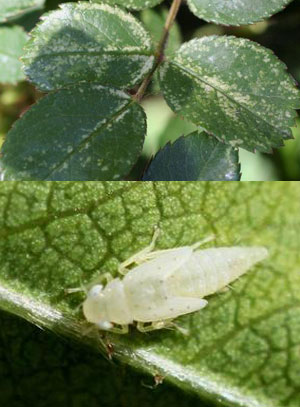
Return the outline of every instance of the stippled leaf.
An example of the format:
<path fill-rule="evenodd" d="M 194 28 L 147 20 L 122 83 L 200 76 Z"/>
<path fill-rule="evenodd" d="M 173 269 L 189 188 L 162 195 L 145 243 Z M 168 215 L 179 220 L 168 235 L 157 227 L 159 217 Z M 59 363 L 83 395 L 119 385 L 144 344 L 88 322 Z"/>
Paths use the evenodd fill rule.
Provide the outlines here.
<path fill-rule="evenodd" d="M 163 1 L 164 0 L 126 0 L 128 1 L 120 0 L 89 0 L 92 2 L 102 3 L 103 2 L 113 5 L 119 5 L 126 8 L 131 9 L 140 10 L 156 6 L 157 5 Z"/>
<path fill-rule="evenodd" d="M 83 180 L 120 179 L 128 173 L 140 154 L 146 130 L 145 115 L 141 107 L 134 102 L 128 95 L 121 91 L 95 84 L 82 84 L 67 89 L 63 89 L 47 96 L 41 100 L 34 106 L 19 120 L 8 134 L 2 149 L 2 155 L 0 162 L 2 169 L 2 176 L 4 180 Z"/>
<path fill-rule="evenodd" d="M 45 16 L 42 21 L 31 33 L 32 38 L 28 41 L 23 58 L 25 74 L 41 89 L 46 90 L 57 89 L 65 85 L 83 81 L 92 81 L 121 88 L 131 87 L 140 82 L 152 67 L 154 60 L 151 41 L 149 35 L 134 17 L 118 8 L 102 4 L 90 4 L 86 2 L 61 5 L 59 10 L 54 11 Z"/>
<path fill-rule="evenodd" d="M 188 4 L 192 12 L 197 16 L 207 21 L 211 21 L 216 23 L 228 25 L 234 25 L 247 24 L 260 21 L 274 14 L 283 9 L 286 5 L 293 0 L 265 0 L 267 1 L 258 0 L 188 0 Z"/>
<path fill-rule="evenodd" d="M 21 63 L 19 59 L 23 51 L 23 47 L 27 40 L 27 35 L 21 27 L 16 26 L 12 27 L 0 27 L 0 67 L 1 65 L 0 74 L 0 83 L 11 83 L 13 84 L 21 80 L 25 79 L 24 75 L 21 68 Z"/>
<path fill-rule="evenodd" d="M 237 151 L 202 132 L 195 132 L 187 136 L 181 137 L 172 144 L 168 143 L 164 148 L 157 153 L 147 170 L 143 178 L 144 181 L 204 181 L 208 180 L 219 181 L 232 181 L 240 179 L 240 168 L 238 160 L 238 151 Z"/>
<path fill-rule="evenodd" d="M 294 109 L 300 106 L 299 92 L 296 88 L 292 79 L 287 73 L 283 64 L 270 51 L 246 39 L 221 36 L 211 36 L 193 40 L 182 45 L 174 58 L 165 62 L 160 69 L 160 80 L 162 89 L 167 102 L 174 111 L 183 115 L 189 120 L 200 126 L 220 140 L 234 147 L 242 147 L 250 151 L 258 150 L 264 152 L 269 152 L 274 147 L 280 147 L 283 143 L 283 139 L 289 139 L 292 135 L 290 127 L 294 125 L 294 119 L 296 115 Z"/>
<path fill-rule="evenodd" d="M 45 1 L 46 0 L 0 0 L 0 22 L 3 22 L 8 20 L 12 18 L 18 17 L 23 14 L 36 9 L 42 7 Z"/>
<path fill-rule="evenodd" d="M 299 183 L 171 182 L 161 183 L 103 182 L 1 182 L 0 187 L 0 307 L 36 323 L 94 346 L 99 352 L 99 341 L 89 338 L 81 312 L 77 307 L 85 296 L 65 296 L 65 288 L 78 286 L 82 280 L 86 284 L 101 273 L 110 272 L 116 276 L 118 264 L 148 244 L 152 240 L 154 226 L 160 225 L 161 233 L 155 248 L 164 249 L 191 244 L 213 233 L 217 237 L 209 246 L 262 245 L 269 249 L 269 258 L 255 267 L 232 285 L 232 289 L 210 297 L 208 306 L 202 311 L 179 318 L 176 322 L 190 332 L 186 336 L 176 331 L 164 330 L 142 335 L 133 328 L 127 336 L 108 335 L 117 357 L 141 371 L 161 374 L 166 382 L 172 382 L 179 388 L 188 390 L 199 398 L 195 405 L 200 406 L 203 398 L 209 399 L 211 405 L 234 407 L 299 407 L 300 292 Z M 37 355 L 32 351 L 23 355 L 31 360 Z M 84 371 L 80 369 L 74 379 L 79 380 Z M 103 380 L 108 380 L 107 371 L 104 367 Z"/>

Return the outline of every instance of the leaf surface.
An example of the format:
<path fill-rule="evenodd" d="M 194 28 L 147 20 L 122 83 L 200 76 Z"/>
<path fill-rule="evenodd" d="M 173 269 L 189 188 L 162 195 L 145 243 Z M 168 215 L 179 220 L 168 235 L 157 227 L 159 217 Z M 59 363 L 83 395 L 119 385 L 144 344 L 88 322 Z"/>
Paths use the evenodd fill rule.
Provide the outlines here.
<path fill-rule="evenodd" d="M 19 81 L 23 80 L 25 78 L 21 68 L 21 63 L 19 60 L 23 52 L 23 47 L 27 40 L 27 35 L 22 28 L 17 26 L 11 27 L 0 27 L 0 64 L 1 68 L 0 73 L 0 82 L 14 84 Z"/>
<path fill-rule="evenodd" d="M 163 1 L 164 0 L 127 0 L 125 3 L 124 0 L 103 0 L 105 1 L 99 0 L 90 0 L 93 2 L 100 2 L 100 3 L 104 2 L 113 5 L 119 5 L 127 8 L 130 9 L 140 10 L 156 6 L 157 5 Z"/>
<path fill-rule="evenodd" d="M 83 84 L 66 89 L 62 89 L 43 98 L 15 123 L 14 127 L 8 134 L 2 148 L 2 155 L 0 162 L 2 169 L 2 176 L 4 180 L 80 180 L 119 179 L 127 175 L 137 159 L 141 151 L 146 131 L 146 119 L 143 109 L 131 99 L 128 95 L 121 91 L 95 84 Z"/>
<path fill-rule="evenodd" d="M 77 307 L 85 296 L 80 294 L 66 296 L 64 289 L 89 283 L 101 273 L 110 272 L 116 277 L 118 264 L 151 242 L 154 227 L 159 225 L 161 233 L 155 248 L 164 249 L 191 244 L 213 233 L 217 238 L 207 246 L 266 246 L 269 250 L 269 258 L 254 267 L 226 292 L 211 296 L 207 307 L 201 311 L 177 319 L 176 323 L 190 331 L 186 336 L 177 331 L 165 330 L 144 334 L 138 333 L 134 328 L 125 336 L 109 335 L 116 357 L 141 371 L 160 374 L 179 388 L 194 394 L 200 400 L 209 399 L 211 405 L 249 407 L 299 407 L 300 294 L 299 183 L 171 182 L 1 182 L 0 187 L 0 307 L 39 325 L 77 339 L 81 342 L 93 346 L 99 351 L 99 341 L 88 335 L 81 312 Z M 103 380 L 107 379 L 107 370 L 103 371 Z"/>
<path fill-rule="evenodd" d="M 62 4 L 59 9 L 52 12 L 43 17 L 43 21 L 30 33 L 32 37 L 25 49 L 25 53 L 22 59 L 26 75 L 42 90 L 48 91 L 82 81 L 97 82 L 102 84 L 120 88 L 126 88 L 131 87 L 140 82 L 153 66 L 154 58 L 150 36 L 134 17 L 118 8 L 103 4 L 92 4 L 85 2 L 78 3 Z"/>
<path fill-rule="evenodd" d="M 36 9 L 41 8 L 44 4 L 45 0 L 0 0 L 0 22 L 4 22 L 12 18 L 18 17 L 23 14 Z"/>
<path fill-rule="evenodd" d="M 271 16 L 281 10 L 293 0 L 266 0 L 268 1 L 255 0 L 188 0 L 189 7 L 196 16 L 210 22 L 214 22 L 218 24 L 233 25 L 248 24 L 260 21 Z"/>
<path fill-rule="evenodd" d="M 16 406 L 16 399 L 22 398 L 22 407 L 29 407 L 36 404 L 38 399 L 44 407 L 63 407 L 67 405 L 95 407 L 103 406 L 108 407 L 115 407 L 119 405 L 121 393 L 123 403 L 132 407 L 154 407 L 166 407 L 166 401 L 175 406 L 180 398 L 182 407 L 209 407 L 203 403 L 200 404 L 195 396 L 186 395 L 182 396 L 181 391 L 165 383 L 156 387 L 154 378 L 143 375 L 129 368 L 104 359 L 88 348 L 80 346 L 54 334 L 44 331 L 21 319 L 1 311 L 0 316 L 1 335 L 0 348 L 0 402 L 2 406 Z"/>
<path fill-rule="evenodd" d="M 197 131 L 189 135 L 181 137 L 172 144 L 168 143 L 164 148 L 157 153 L 146 172 L 143 178 L 144 181 L 233 181 L 240 179 L 240 169 L 238 155 L 237 151 L 202 132 Z"/>
<path fill-rule="evenodd" d="M 184 43 L 173 59 L 168 59 L 160 68 L 160 83 L 167 102 L 174 111 L 184 116 L 188 120 L 202 127 L 209 133 L 214 135 L 218 139 L 234 147 L 242 147 L 250 151 L 270 152 L 272 148 L 282 146 L 283 140 L 291 138 L 292 134 L 290 127 L 294 125 L 294 120 L 296 116 L 294 109 L 300 106 L 299 92 L 296 88 L 292 79 L 285 70 L 285 65 L 276 58 L 272 52 L 246 39 L 222 36 L 210 36 Z"/>

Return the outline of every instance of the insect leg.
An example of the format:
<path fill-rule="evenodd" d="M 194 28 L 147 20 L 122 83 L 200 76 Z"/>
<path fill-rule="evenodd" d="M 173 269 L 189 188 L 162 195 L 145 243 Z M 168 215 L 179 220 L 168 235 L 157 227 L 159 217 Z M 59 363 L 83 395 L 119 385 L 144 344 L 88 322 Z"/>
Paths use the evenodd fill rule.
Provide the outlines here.
<path fill-rule="evenodd" d="M 108 272 L 104 273 L 99 275 L 88 284 L 87 287 L 88 290 L 95 285 L 100 284 L 106 281 L 106 284 L 110 282 L 114 279 L 112 275 Z"/>
<path fill-rule="evenodd" d="M 231 287 L 230 286 L 226 286 L 222 288 L 217 292 L 221 293 L 225 293 L 229 291 Z"/>
<path fill-rule="evenodd" d="M 129 258 L 120 264 L 118 270 L 120 274 L 125 275 L 129 271 L 128 267 L 133 264 L 139 265 L 149 260 L 154 259 L 166 253 L 170 253 L 176 251 L 178 251 L 178 247 L 169 249 L 153 251 L 155 244 L 161 230 L 156 229 L 154 233 L 153 238 L 150 244 L 146 247 Z M 196 243 L 190 247 L 193 251 L 202 245 L 216 238 L 212 235 Z"/>
<path fill-rule="evenodd" d="M 88 294 L 89 289 L 94 286 L 94 285 L 99 284 L 106 280 L 106 283 L 108 283 L 113 280 L 113 278 L 111 274 L 107 272 L 98 276 L 88 284 L 86 285 L 84 285 L 81 281 L 80 287 L 72 288 L 68 288 L 64 290 L 66 294 L 71 294 L 81 292 L 85 292 L 83 293 Z"/>
<path fill-rule="evenodd" d="M 80 286 L 75 288 L 66 288 L 64 291 L 66 295 L 80 292 L 83 292 L 87 294 L 87 289 L 83 284 L 81 280 L 80 282 Z"/>
<path fill-rule="evenodd" d="M 208 237 L 201 240 L 195 243 L 190 247 L 194 250 L 195 250 L 202 246 L 203 245 L 215 239 L 216 237 L 215 235 L 212 235 L 208 236 Z"/>
<path fill-rule="evenodd" d="M 148 253 L 147 258 L 146 260 L 155 258 L 165 253 L 169 253 L 173 251 L 177 251 L 178 250 L 178 246 L 177 247 L 168 249 L 153 251 L 150 253 Z M 196 250 L 199 247 L 215 239 L 215 235 L 211 235 L 206 238 L 201 240 L 202 241 L 197 242 L 190 246 L 186 246 L 186 247 L 190 247 L 192 250 Z"/>
<path fill-rule="evenodd" d="M 159 230 L 156 228 L 151 244 L 137 253 L 132 256 L 124 262 L 120 264 L 118 272 L 124 275 L 129 271 L 128 267 L 132 264 L 140 265 L 145 262 L 149 260 L 153 260 L 160 257 L 165 254 L 172 253 L 176 253 L 183 249 L 189 249 L 192 254 L 192 251 L 189 246 L 179 248 L 177 247 L 168 249 L 153 251 L 155 244 L 159 234 Z"/>
<path fill-rule="evenodd" d="M 81 292 L 86 292 L 86 289 L 83 287 L 78 287 L 74 288 L 67 288 L 63 291 L 65 291 L 65 294 L 71 294 Z"/>
<path fill-rule="evenodd" d="M 170 322 L 170 327 L 174 328 L 175 329 L 183 335 L 186 336 L 190 335 L 189 334 L 189 330 L 185 328 L 184 328 L 177 324 L 173 322 L 171 324 Z"/>
<path fill-rule="evenodd" d="M 136 253 L 128 259 L 121 263 L 119 266 L 118 270 L 120 274 L 124 275 L 129 271 L 127 267 L 133 264 L 140 264 L 146 261 L 149 257 L 149 255 L 153 250 L 155 246 L 156 241 L 158 238 L 160 233 L 160 229 L 156 228 L 151 242 L 150 244 L 140 251 Z"/>
<path fill-rule="evenodd" d="M 169 319 L 167 320 L 159 321 L 155 321 L 150 324 L 142 322 L 137 322 L 137 328 L 139 331 L 144 333 L 169 327 L 172 325 L 171 322 L 173 320 Z"/>
<path fill-rule="evenodd" d="M 129 328 L 128 324 L 123 324 L 125 325 L 114 326 L 108 330 L 110 332 L 120 334 L 127 334 L 129 330 Z"/>
<path fill-rule="evenodd" d="M 111 361 L 113 360 L 114 350 L 114 346 L 112 342 L 111 343 L 107 336 L 107 332 L 105 332 L 97 330 L 99 342 L 100 342 L 101 350 L 103 351 L 105 348 L 105 352 L 104 353 L 107 360 Z"/>

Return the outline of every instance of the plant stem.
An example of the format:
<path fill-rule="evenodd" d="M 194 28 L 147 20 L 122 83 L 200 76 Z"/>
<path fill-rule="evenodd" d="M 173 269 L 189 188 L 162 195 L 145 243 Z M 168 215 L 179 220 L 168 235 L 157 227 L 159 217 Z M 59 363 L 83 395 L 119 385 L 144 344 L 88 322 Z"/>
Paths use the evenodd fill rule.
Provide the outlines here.
<path fill-rule="evenodd" d="M 164 27 L 163 31 L 162 36 L 158 44 L 157 49 L 155 53 L 155 62 L 153 67 L 142 83 L 137 92 L 134 96 L 134 99 L 139 102 L 143 97 L 150 83 L 155 72 L 163 60 L 164 56 L 164 52 L 166 47 L 170 31 L 171 28 L 175 20 L 179 10 L 182 0 L 174 0 L 169 11 Z"/>

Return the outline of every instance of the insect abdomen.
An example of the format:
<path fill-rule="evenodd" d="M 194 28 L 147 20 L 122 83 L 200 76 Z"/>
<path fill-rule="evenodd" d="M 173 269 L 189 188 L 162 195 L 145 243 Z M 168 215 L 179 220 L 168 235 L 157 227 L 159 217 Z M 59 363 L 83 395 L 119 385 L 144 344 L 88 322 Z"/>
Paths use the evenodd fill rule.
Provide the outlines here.
<path fill-rule="evenodd" d="M 195 297 L 201 298 L 214 293 L 225 287 L 243 274 L 255 264 L 268 256 L 268 250 L 262 247 L 232 247 L 230 248 L 224 247 L 222 248 L 214 248 L 195 251 L 189 260 L 181 267 L 173 273 L 169 281 L 169 288 L 173 296 L 177 295 Z"/>

